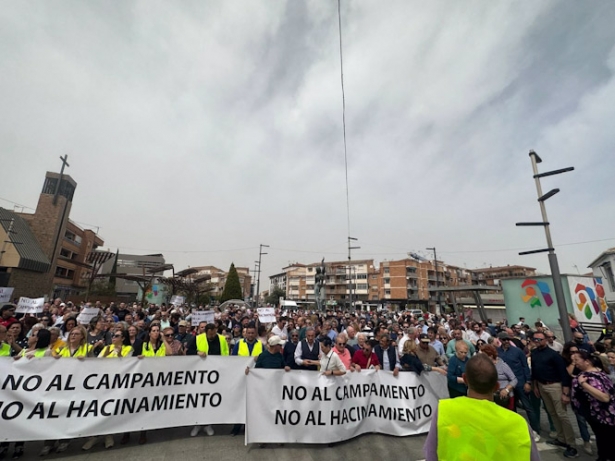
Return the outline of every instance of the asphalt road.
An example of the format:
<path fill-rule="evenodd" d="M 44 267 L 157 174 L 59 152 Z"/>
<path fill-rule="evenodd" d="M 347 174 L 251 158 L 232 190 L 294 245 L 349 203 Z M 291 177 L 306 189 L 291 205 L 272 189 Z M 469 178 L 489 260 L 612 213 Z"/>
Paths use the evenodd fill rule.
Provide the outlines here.
<path fill-rule="evenodd" d="M 53 453 L 44 458 L 39 458 L 42 442 L 26 442 L 24 460 L 61 459 L 78 461 L 141 460 L 157 461 L 162 460 L 180 460 L 207 459 L 219 461 L 269 461 L 273 458 L 277 461 L 320 461 L 331 459 L 339 461 L 384 461 L 395 460 L 414 461 L 424 459 L 422 448 L 426 435 L 405 437 L 398 437 L 375 434 L 364 435 L 331 447 L 324 445 L 301 445 L 267 446 L 262 448 L 257 445 L 245 446 L 243 436 L 230 437 L 231 425 L 214 426 L 215 432 L 214 436 L 207 436 L 202 432 L 196 437 L 189 437 L 191 427 L 176 428 L 148 432 L 148 442 L 144 445 L 137 445 L 138 434 L 134 434 L 129 444 L 119 445 L 120 436 L 115 437 L 115 447 L 105 450 L 103 437 L 90 451 L 83 451 L 81 448 L 86 439 L 72 441 L 66 452 L 59 454 Z M 565 460 L 560 449 L 554 449 L 541 442 L 538 447 L 543 461 Z M 578 445 L 580 460 L 594 460 L 596 455 L 589 456 L 583 452 L 582 447 Z M 12 443 L 8 455 L 9 460 L 12 453 Z"/>

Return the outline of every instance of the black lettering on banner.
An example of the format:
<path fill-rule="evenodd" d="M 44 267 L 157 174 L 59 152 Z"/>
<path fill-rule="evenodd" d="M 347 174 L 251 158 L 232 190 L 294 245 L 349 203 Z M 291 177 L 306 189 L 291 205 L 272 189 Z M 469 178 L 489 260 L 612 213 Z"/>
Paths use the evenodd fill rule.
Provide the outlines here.
<path fill-rule="evenodd" d="M 92 400 L 83 416 L 83 417 L 87 417 L 91 415 L 95 417 L 98 416 L 98 401 L 96 400 Z"/>
<path fill-rule="evenodd" d="M 143 380 L 143 375 L 140 373 L 136 373 L 132 375 L 132 381 L 130 387 L 132 389 L 139 383 Z"/>
<path fill-rule="evenodd" d="M 214 407 L 218 407 L 221 403 L 222 398 L 220 393 L 215 393 L 211 395 L 210 400 L 210 406 L 216 408 Z M 214 402 L 214 398 L 216 399 L 215 404 Z"/>
<path fill-rule="evenodd" d="M 2 409 L 1 414 L 0 414 L 3 420 L 11 420 L 17 418 L 22 413 L 24 406 L 22 402 L 15 401 L 7 404 L 5 407 L 4 404 L 6 402 L 0 402 L 0 409 Z M 15 413 L 11 414 L 12 410 Z"/>
<path fill-rule="evenodd" d="M 426 391 L 425 390 L 425 386 L 421 384 L 421 385 L 418 386 L 418 395 L 419 397 L 423 397 L 424 396 Z"/>
<path fill-rule="evenodd" d="M 152 387 L 154 386 L 154 380 L 153 373 L 149 372 L 150 373 L 147 373 L 142 385 L 141 386 L 141 387 L 145 387 L 146 385 Z"/>
<path fill-rule="evenodd" d="M 432 406 L 428 404 L 423 406 L 423 415 L 427 418 L 431 417 L 433 412 Z"/>
<path fill-rule="evenodd" d="M 164 373 L 160 372 L 162 373 L 159 373 L 156 385 L 157 387 L 166 386 L 170 386 L 172 382 L 173 375 L 172 372 Z"/>
<path fill-rule="evenodd" d="M 45 415 L 44 408 L 44 403 L 42 402 L 38 402 L 28 416 L 27 419 L 31 419 L 36 416 L 40 417 L 38 418 L 40 419 L 44 419 Z"/>
<path fill-rule="evenodd" d="M 117 374 L 114 377 L 112 384 L 112 389 L 125 388 L 127 388 L 129 384 L 130 378 L 130 374 L 121 375 Z"/>
<path fill-rule="evenodd" d="M 186 395 L 187 394 L 177 394 L 176 398 L 176 402 L 175 409 L 183 409 L 184 407 L 184 403 Z"/>
<path fill-rule="evenodd" d="M 86 376 L 86 377 L 83 382 L 83 388 L 87 390 L 92 390 L 95 388 L 89 384 L 89 381 L 90 379 L 98 376 L 97 374 L 93 374 Z"/>
<path fill-rule="evenodd" d="M 67 412 L 67 418 L 71 417 L 73 412 L 76 411 L 77 413 L 77 417 L 81 417 L 81 415 L 84 409 L 85 405 L 85 401 L 82 400 L 78 405 L 75 401 L 71 401 Z"/>
<path fill-rule="evenodd" d="M 107 374 L 103 375 L 102 376 L 96 387 L 97 390 L 100 390 L 101 388 L 105 389 L 109 389 L 110 383 L 109 375 Z"/>
<path fill-rule="evenodd" d="M 143 397 L 136 411 L 139 412 L 144 411 L 148 412 L 149 410 L 149 402 L 147 397 Z"/>
<path fill-rule="evenodd" d="M 175 376 L 174 383 L 175 386 L 179 386 L 182 385 L 183 375 L 183 371 L 177 371 Z"/>
<path fill-rule="evenodd" d="M 207 375 L 207 379 L 209 384 L 215 384 L 218 382 L 219 378 L 219 372 L 215 370 L 213 370 Z"/>
<path fill-rule="evenodd" d="M 379 418 L 390 420 L 392 419 L 392 411 L 390 407 L 385 407 L 381 406 L 379 410 Z"/>
<path fill-rule="evenodd" d="M 71 387 L 71 383 L 73 375 L 66 376 L 66 380 L 64 385 L 62 385 L 62 379 L 65 377 L 62 375 L 55 375 L 45 390 L 49 392 L 52 388 L 58 391 L 65 390 L 75 390 L 75 387 Z"/>
<path fill-rule="evenodd" d="M 325 424 L 322 420 L 322 415 L 321 411 L 316 411 L 310 410 L 307 415 L 305 425 L 315 425 L 324 426 Z"/>
<path fill-rule="evenodd" d="M 109 399 L 105 401 L 104 401 L 100 409 L 100 414 L 103 416 L 112 416 L 113 413 L 107 411 L 107 405 L 111 403 L 113 403 L 116 401 L 113 399 Z"/>
<path fill-rule="evenodd" d="M 283 386 L 282 393 L 282 400 L 287 400 L 285 399 L 292 400 L 294 399 L 299 400 L 304 400 L 307 396 L 307 389 L 303 386 Z"/>
<path fill-rule="evenodd" d="M 295 425 L 299 424 L 300 420 L 300 413 L 296 410 L 289 411 L 287 410 L 279 411 L 281 410 L 276 410 L 275 425 L 281 424 L 284 425 L 288 424 Z"/>
<path fill-rule="evenodd" d="M 154 411 L 167 410 L 168 400 L 168 395 L 160 396 L 157 395 L 153 397 L 153 399 L 151 408 L 153 412 Z"/>
<path fill-rule="evenodd" d="M 196 378 L 196 371 L 186 371 L 185 373 L 184 384 L 195 384 Z"/>

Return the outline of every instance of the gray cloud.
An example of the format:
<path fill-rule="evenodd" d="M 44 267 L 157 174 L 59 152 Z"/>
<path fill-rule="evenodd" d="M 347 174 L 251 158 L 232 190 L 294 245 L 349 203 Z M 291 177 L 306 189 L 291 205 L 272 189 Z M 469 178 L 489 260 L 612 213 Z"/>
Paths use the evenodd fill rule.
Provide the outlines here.
<path fill-rule="evenodd" d="M 204 264 L 253 266 L 260 242 L 272 245 L 263 263 L 264 274 L 274 273 L 290 261 L 344 259 L 347 232 L 336 4 L 329 2 L 93 2 L 15 3 L 0 11 L 0 47 L 1 153 L 4 172 L 0 197 L 34 207 L 45 170 L 58 170 L 58 156 L 69 153 L 70 173 L 78 183 L 72 219 L 98 225 L 108 246 L 126 251 L 162 251 L 178 267 Z M 543 169 L 575 165 L 577 171 L 544 182 L 563 191 L 548 204 L 556 245 L 615 237 L 610 202 L 613 195 L 613 102 L 615 95 L 615 7 L 606 2 L 587 8 L 581 3 L 391 2 L 342 2 L 351 220 L 351 234 L 359 239 L 358 256 L 394 259 L 435 244 L 446 261 L 468 267 L 520 263 L 548 270 L 545 256 L 519 258 L 516 250 L 486 251 L 544 246 L 544 236 L 537 231 L 515 228 L 514 222 L 539 218 L 527 151 L 533 147 L 544 157 Z M 559 247 L 563 272 L 588 263 L 613 241 Z"/>

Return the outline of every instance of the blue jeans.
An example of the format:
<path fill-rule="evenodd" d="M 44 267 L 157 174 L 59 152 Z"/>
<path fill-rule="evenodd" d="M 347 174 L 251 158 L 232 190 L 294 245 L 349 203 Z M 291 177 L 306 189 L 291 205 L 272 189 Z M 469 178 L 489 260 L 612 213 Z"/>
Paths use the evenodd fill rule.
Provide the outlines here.
<path fill-rule="evenodd" d="M 588 427 L 588 423 L 584 417 L 575 412 L 575 414 L 578 425 L 582 440 L 585 442 L 589 442 L 590 440 L 590 435 Z"/>
<path fill-rule="evenodd" d="M 515 389 L 515 397 L 521 404 L 525 410 L 528 418 L 529 423 L 531 427 L 536 433 L 540 434 L 540 401 L 538 398 L 538 408 L 531 400 L 532 396 L 534 398 L 533 392 L 527 393 L 524 392 L 523 385 L 517 385 Z"/>

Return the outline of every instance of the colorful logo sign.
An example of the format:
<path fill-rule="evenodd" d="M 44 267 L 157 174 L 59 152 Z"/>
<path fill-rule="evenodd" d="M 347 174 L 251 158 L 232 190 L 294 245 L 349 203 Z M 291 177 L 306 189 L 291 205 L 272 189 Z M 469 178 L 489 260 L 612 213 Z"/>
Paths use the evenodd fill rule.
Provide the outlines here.
<path fill-rule="evenodd" d="M 553 305 L 553 300 L 550 293 L 550 289 L 547 283 L 541 281 L 537 281 L 533 279 L 526 279 L 521 286 L 525 291 L 525 295 L 520 296 L 525 303 L 529 302 L 531 307 L 541 307 L 542 303 L 538 293 L 540 293 L 547 307 Z"/>
<path fill-rule="evenodd" d="M 601 313 L 606 316 L 609 322 L 611 321 L 611 317 L 605 298 L 605 291 L 602 282 L 602 278 L 597 277 L 593 279 L 594 288 L 587 286 L 581 283 L 577 283 L 574 290 L 575 296 L 575 303 L 579 311 L 589 320 L 595 315 L 600 315 Z"/>

